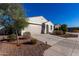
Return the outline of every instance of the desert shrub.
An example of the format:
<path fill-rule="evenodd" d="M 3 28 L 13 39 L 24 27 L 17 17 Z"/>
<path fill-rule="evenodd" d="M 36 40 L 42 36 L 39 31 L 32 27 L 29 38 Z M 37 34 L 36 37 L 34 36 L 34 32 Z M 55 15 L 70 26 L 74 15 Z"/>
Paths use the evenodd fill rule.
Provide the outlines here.
<path fill-rule="evenodd" d="M 25 32 L 23 35 L 24 38 L 30 38 L 31 37 L 31 33 L 29 32 Z"/>
<path fill-rule="evenodd" d="M 34 38 L 32 38 L 31 42 L 32 44 L 36 44 L 37 40 Z"/>
<path fill-rule="evenodd" d="M 24 44 L 28 44 L 33 45 L 37 43 L 37 40 L 35 38 L 31 38 L 33 39 L 27 42 L 22 43 Z"/>
<path fill-rule="evenodd" d="M 59 30 L 56 30 L 52 33 L 55 35 L 63 35 L 63 31 Z"/>
<path fill-rule="evenodd" d="M 16 35 L 14 34 L 10 34 L 12 35 L 8 35 L 7 38 L 9 41 L 17 40 L 16 39 Z"/>

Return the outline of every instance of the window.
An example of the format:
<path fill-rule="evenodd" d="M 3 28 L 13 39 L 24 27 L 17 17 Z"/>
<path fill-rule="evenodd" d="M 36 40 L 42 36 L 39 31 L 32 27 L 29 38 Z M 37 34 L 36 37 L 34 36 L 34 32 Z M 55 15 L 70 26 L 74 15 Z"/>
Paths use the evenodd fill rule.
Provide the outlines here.
<path fill-rule="evenodd" d="M 51 31 L 52 29 L 52 24 L 51 26 Z"/>

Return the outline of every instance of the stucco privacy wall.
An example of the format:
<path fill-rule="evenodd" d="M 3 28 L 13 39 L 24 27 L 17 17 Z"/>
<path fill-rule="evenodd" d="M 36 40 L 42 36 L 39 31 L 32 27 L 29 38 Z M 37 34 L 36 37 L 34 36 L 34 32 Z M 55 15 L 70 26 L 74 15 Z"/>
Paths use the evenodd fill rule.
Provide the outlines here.
<path fill-rule="evenodd" d="M 28 27 L 26 27 L 21 31 L 21 35 L 23 35 L 24 32 L 30 32 L 34 34 L 35 33 L 35 34 L 40 34 L 41 33 L 41 26 L 42 26 L 42 23 L 45 23 L 46 22 L 46 24 L 54 26 L 54 24 L 51 23 L 51 22 L 48 22 L 48 20 L 45 19 L 43 16 L 30 17 L 28 18 L 28 22 L 30 23 L 28 26 Z M 45 30 L 45 33 L 46 33 L 46 30 Z M 51 32 L 51 30 L 49 30 Z M 50 26 L 49 26 L 50 27 Z M 45 28 L 46 29 L 46 28 Z"/>

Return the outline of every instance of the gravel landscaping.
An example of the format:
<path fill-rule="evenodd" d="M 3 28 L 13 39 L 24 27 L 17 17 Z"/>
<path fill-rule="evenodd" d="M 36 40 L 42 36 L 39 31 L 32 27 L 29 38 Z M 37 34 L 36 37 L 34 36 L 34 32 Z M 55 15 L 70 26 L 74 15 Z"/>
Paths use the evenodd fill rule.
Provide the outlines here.
<path fill-rule="evenodd" d="M 28 41 L 26 40 L 20 40 L 21 45 L 19 46 L 16 45 L 16 41 L 8 42 L 1 42 L 0 40 L 0 55 L 5 56 L 43 56 L 44 51 L 50 47 L 50 45 L 45 44 L 42 42 L 37 40 L 37 43 L 32 45 L 33 44 L 24 44 L 24 42 Z M 23 44 L 22 45 L 22 43 L 23 43 Z"/>

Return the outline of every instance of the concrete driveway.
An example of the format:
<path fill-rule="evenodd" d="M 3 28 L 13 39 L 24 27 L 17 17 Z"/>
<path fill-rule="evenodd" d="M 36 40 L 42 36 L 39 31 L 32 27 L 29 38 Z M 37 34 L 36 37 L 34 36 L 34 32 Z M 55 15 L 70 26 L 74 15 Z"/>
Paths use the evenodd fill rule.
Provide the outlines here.
<path fill-rule="evenodd" d="M 45 50 L 43 55 L 46 56 L 73 56 L 71 55 L 75 56 L 79 56 L 79 37 L 78 38 L 64 38 L 52 35 L 46 34 L 33 34 L 32 36 L 45 43 L 46 41 L 47 43 L 48 44 L 52 46 L 53 47 L 51 47 L 46 50 Z M 78 36 L 79 36 L 79 32 L 78 34 L 77 32 Z"/>
<path fill-rule="evenodd" d="M 34 34 L 32 35 L 35 39 L 36 38 L 40 41 L 45 42 L 43 43 L 48 42 L 46 43 L 52 46 L 58 42 L 64 39 L 66 38 L 64 38 L 52 35 L 46 34 Z"/>

